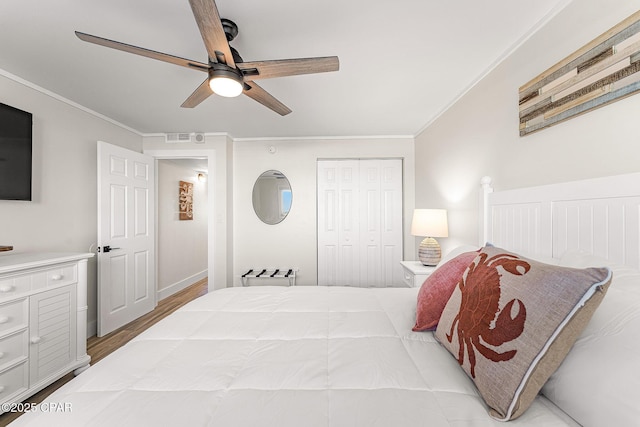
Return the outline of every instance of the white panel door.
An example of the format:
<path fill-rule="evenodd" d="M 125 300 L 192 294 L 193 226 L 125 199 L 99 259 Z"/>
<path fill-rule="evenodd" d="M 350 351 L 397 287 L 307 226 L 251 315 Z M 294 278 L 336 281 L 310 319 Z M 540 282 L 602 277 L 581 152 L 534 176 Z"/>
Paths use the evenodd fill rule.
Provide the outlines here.
<path fill-rule="evenodd" d="M 360 216 L 358 194 L 359 178 L 358 161 L 343 161 L 338 163 L 339 181 L 339 202 L 338 207 L 339 217 L 337 222 L 339 245 L 336 284 L 340 286 L 359 286 L 360 281 L 359 274 L 359 264 L 361 258 L 359 236 L 359 224 Z"/>
<path fill-rule="evenodd" d="M 336 160 L 318 161 L 318 285 L 367 286 L 384 287 L 398 285 L 403 280 L 400 262 L 402 258 L 402 161 L 398 159 L 385 160 Z"/>
<path fill-rule="evenodd" d="M 400 284 L 403 280 L 403 271 L 400 263 L 403 258 L 403 234 L 402 230 L 403 222 L 403 186 L 402 163 L 400 159 L 383 160 L 380 166 L 380 185 L 379 189 L 380 211 L 380 256 L 381 276 L 377 286 L 391 286 Z"/>
<path fill-rule="evenodd" d="M 336 285 L 338 273 L 338 251 L 339 243 L 338 220 L 339 216 L 338 211 L 338 201 L 339 197 L 338 190 L 338 162 L 334 161 L 324 161 L 317 164 L 317 235 L 318 251 L 317 255 L 318 259 L 318 284 L 327 285 Z"/>
<path fill-rule="evenodd" d="M 98 336 L 103 336 L 152 310 L 155 306 L 155 273 L 154 236 L 155 232 L 154 217 L 155 183 L 154 161 L 152 157 L 103 142 L 98 142 L 98 242 L 99 246 L 98 261 Z"/>
<path fill-rule="evenodd" d="M 360 200 L 361 210 L 360 245 L 362 253 L 362 258 L 360 264 L 360 278 L 362 286 L 377 287 L 384 287 L 383 277 L 382 279 L 381 248 L 381 205 L 380 182 L 380 160 L 375 160 L 361 161 L 360 172 Z"/>
<path fill-rule="evenodd" d="M 318 163 L 318 277 L 319 283 L 325 285 L 358 286 L 359 282 L 359 215 L 358 185 L 359 175 L 357 161 L 323 161 Z"/>

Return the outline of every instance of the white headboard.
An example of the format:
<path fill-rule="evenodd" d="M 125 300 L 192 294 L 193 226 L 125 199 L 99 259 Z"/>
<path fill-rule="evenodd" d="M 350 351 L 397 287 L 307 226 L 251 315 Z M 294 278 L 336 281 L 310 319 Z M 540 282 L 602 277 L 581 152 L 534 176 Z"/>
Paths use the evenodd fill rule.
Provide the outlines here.
<path fill-rule="evenodd" d="M 490 177 L 482 178 L 480 217 L 480 244 L 487 242 L 527 256 L 541 258 L 559 258 L 565 251 L 580 251 L 590 253 L 617 263 L 640 269 L 640 173 L 629 174 L 503 191 L 493 191 Z"/>

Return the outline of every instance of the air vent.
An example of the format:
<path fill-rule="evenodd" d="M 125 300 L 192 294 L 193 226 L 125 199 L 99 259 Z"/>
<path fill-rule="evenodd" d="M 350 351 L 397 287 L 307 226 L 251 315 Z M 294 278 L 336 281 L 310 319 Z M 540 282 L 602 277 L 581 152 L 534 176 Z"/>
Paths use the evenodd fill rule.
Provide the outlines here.
<path fill-rule="evenodd" d="M 190 133 L 168 133 L 164 136 L 166 136 L 166 143 L 184 143 L 189 142 L 191 141 L 191 137 Z"/>
<path fill-rule="evenodd" d="M 193 142 L 196 143 L 201 144 L 205 142 L 205 135 L 202 133 L 194 133 L 193 136 Z"/>
<path fill-rule="evenodd" d="M 182 143 L 193 142 L 199 144 L 203 144 L 205 141 L 205 133 L 188 133 L 182 132 L 184 133 L 166 133 L 165 135 L 166 143 Z"/>

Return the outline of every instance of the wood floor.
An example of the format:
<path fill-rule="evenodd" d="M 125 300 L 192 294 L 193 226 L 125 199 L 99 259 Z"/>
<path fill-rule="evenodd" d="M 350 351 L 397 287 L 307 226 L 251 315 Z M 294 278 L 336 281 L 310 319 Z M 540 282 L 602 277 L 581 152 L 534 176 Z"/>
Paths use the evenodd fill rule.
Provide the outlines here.
<path fill-rule="evenodd" d="M 153 311 L 109 334 L 99 338 L 95 336 L 91 337 L 87 340 L 87 352 L 91 357 L 90 365 L 94 364 L 122 346 L 160 320 L 190 301 L 207 293 L 208 289 L 208 282 L 205 278 L 167 298 L 161 300 Z M 26 402 L 39 403 L 52 393 L 74 377 L 72 372 L 24 401 Z M 23 414 L 19 413 L 5 413 L 0 416 L 0 427 L 4 427 Z"/>

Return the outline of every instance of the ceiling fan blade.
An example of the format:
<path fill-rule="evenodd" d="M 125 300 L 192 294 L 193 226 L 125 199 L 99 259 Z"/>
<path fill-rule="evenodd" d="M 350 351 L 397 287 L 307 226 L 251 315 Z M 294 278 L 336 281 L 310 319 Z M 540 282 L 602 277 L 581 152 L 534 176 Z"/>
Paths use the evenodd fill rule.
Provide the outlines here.
<path fill-rule="evenodd" d="M 245 84 L 249 89 L 245 88 L 244 93 L 246 95 L 270 109 L 283 116 L 284 116 L 292 112 L 290 109 L 254 82 L 246 81 Z"/>
<path fill-rule="evenodd" d="M 214 93 L 209 86 L 209 78 L 207 78 L 183 103 L 180 107 L 187 108 L 194 108 Z"/>
<path fill-rule="evenodd" d="M 236 64 L 237 68 L 245 72 L 245 80 L 254 80 L 297 75 L 337 71 L 339 68 L 339 61 L 337 56 L 329 57 L 301 58 L 294 59 L 276 60 L 245 62 Z M 255 75 L 253 70 L 258 70 Z"/>
<path fill-rule="evenodd" d="M 216 4 L 213 0 L 189 0 L 194 16 L 211 61 L 221 62 L 231 67 L 235 67 L 235 63 L 227 39 Z"/>
<path fill-rule="evenodd" d="M 143 48 L 115 41 L 88 34 L 76 31 L 75 33 L 80 40 L 115 49 L 158 60 L 201 71 L 208 72 L 209 66 L 210 65 L 199 62 Z"/>

